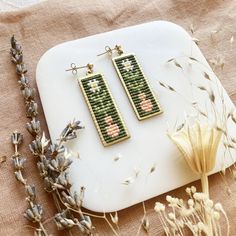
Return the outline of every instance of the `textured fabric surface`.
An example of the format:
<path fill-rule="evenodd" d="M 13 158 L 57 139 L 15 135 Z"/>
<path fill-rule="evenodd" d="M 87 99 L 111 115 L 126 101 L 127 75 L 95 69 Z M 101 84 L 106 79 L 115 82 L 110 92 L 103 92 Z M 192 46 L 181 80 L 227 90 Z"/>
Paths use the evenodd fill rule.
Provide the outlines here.
<path fill-rule="evenodd" d="M 102 0 L 69 0 L 65 1 L 59 0 L 51 0 L 19 11 L 0 13 L 0 142 L 1 146 L 0 155 L 6 155 L 8 159 L 0 168 L 0 236 L 19 235 L 32 235 L 32 229 L 26 226 L 27 222 L 22 215 L 26 207 L 24 191 L 20 185 L 15 181 L 10 158 L 13 152 L 9 137 L 11 132 L 16 129 L 24 133 L 25 138 L 23 152 L 27 158 L 25 173 L 30 183 L 36 183 L 38 199 L 45 209 L 45 219 L 50 219 L 56 211 L 50 196 L 45 193 L 37 172 L 35 159 L 30 155 L 27 146 L 31 139 L 24 128 L 27 121 L 22 95 L 20 94 L 14 67 L 10 62 L 9 51 L 10 46 L 9 41 L 12 34 L 23 44 L 25 60 L 28 66 L 31 83 L 35 88 L 35 69 L 40 56 L 48 49 L 59 43 L 114 29 L 155 20 L 168 20 L 179 24 L 188 30 L 192 23 L 195 27 L 196 31 L 194 36 L 200 40 L 199 46 L 208 60 L 220 55 L 224 58 L 225 66 L 223 73 L 216 68 L 216 72 L 221 79 L 224 86 L 235 103 L 236 99 L 236 72 L 235 68 L 236 52 L 230 45 L 230 39 L 233 34 L 236 38 L 236 2 L 232 0 L 210 0 L 204 1 L 174 0 L 133 0 L 129 1 L 125 0 L 116 1 Z M 236 213 L 235 188 L 236 184 L 230 175 L 224 180 L 218 174 L 210 177 L 211 195 L 215 202 L 222 202 L 229 216 L 231 223 L 231 235 L 236 235 Z M 142 206 L 140 204 L 121 211 L 119 215 L 122 235 L 136 235 L 142 215 Z M 150 200 L 146 204 L 149 215 L 151 227 L 149 235 L 162 235 L 159 221 L 152 209 L 156 200 L 164 202 L 165 196 L 160 196 Z M 95 220 L 100 235 L 113 235 L 106 224 L 101 220 Z M 65 231 L 59 234 L 52 222 L 45 225 L 53 235 L 66 235 Z M 168 194 L 184 197 L 184 187 L 174 191 Z M 40 118 L 44 129 L 47 129 L 43 112 L 40 105 Z M 228 195 L 225 180 L 233 193 Z M 199 187 L 199 181 L 193 184 Z M 211 34 L 212 31 L 217 31 L 217 33 Z M 140 235 L 146 235 L 141 231 Z"/>

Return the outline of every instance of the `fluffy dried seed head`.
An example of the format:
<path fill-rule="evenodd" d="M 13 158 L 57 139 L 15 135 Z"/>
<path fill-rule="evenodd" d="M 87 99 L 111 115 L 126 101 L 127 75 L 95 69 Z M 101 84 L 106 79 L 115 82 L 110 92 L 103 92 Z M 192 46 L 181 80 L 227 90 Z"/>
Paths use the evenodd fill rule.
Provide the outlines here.
<path fill-rule="evenodd" d="M 165 211 L 165 205 L 159 202 L 156 202 L 155 205 L 154 210 L 157 212 Z"/>

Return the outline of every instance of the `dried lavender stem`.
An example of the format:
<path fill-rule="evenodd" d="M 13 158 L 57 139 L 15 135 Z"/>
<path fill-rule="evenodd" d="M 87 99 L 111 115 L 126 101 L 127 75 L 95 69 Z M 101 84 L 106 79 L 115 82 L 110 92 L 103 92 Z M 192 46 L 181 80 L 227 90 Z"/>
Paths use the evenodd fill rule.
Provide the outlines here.
<path fill-rule="evenodd" d="M 38 232 L 42 231 L 44 235 L 42 236 L 49 236 L 49 235 L 44 227 L 42 223 L 42 215 L 43 213 L 41 205 L 38 204 L 35 199 L 36 199 L 36 194 L 34 186 L 27 184 L 27 179 L 25 179 L 22 171 L 24 168 L 24 164 L 26 160 L 26 159 L 22 157 L 18 150 L 23 140 L 23 135 L 15 130 L 11 136 L 11 141 L 13 145 L 14 151 L 14 155 L 12 156 L 14 169 L 15 169 L 15 176 L 18 181 L 25 187 L 27 197 L 26 200 L 28 202 L 29 206 L 24 215 L 30 222 L 37 224 L 39 228 L 35 228 L 35 235 L 42 235 Z"/>
<path fill-rule="evenodd" d="M 40 122 L 36 118 L 38 114 L 37 110 L 38 106 L 34 99 L 35 90 L 30 87 L 29 80 L 25 75 L 27 71 L 26 67 L 23 60 L 23 53 L 21 45 L 17 42 L 13 36 L 11 39 L 11 48 L 10 52 L 11 56 L 11 60 L 16 66 L 16 71 L 19 76 L 19 80 L 18 80 L 24 99 L 26 107 L 26 115 L 31 120 L 27 124 L 27 128 L 29 132 L 35 139 L 30 145 L 31 150 L 34 155 L 38 157 L 38 161 L 37 163 L 40 168 L 44 168 L 48 163 L 52 161 L 52 158 L 44 155 L 48 150 L 48 142 L 44 135 L 41 131 Z M 69 135 L 68 132 L 64 133 L 64 141 L 76 137 L 75 130 L 80 129 L 79 122 L 73 122 L 70 126 Z M 52 184 L 55 184 L 51 181 L 57 181 L 57 176 L 59 177 L 60 173 L 53 173 L 48 169 L 41 173 L 43 178 L 49 180 L 48 183 Z M 63 211 L 60 206 L 59 202 L 55 193 L 53 189 L 47 192 L 51 192 L 54 197 L 55 204 L 59 212 Z M 15 147 L 15 151 L 17 152 L 17 147 Z M 54 150 L 57 152 L 59 149 Z M 71 235 L 71 233 L 68 234 Z"/>
<path fill-rule="evenodd" d="M 45 228 L 44 227 L 43 223 L 40 221 L 39 224 L 41 229 L 45 235 L 45 236 L 49 236 Z"/>

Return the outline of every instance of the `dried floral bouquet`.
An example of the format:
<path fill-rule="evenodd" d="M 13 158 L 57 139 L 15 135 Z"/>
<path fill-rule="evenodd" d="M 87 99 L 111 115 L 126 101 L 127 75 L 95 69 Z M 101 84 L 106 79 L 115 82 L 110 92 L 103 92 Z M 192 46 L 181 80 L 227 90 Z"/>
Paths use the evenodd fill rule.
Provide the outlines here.
<path fill-rule="evenodd" d="M 184 235 L 189 232 L 193 235 L 199 236 L 204 235 L 214 236 L 229 235 L 229 224 L 227 216 L 221 204 L 219 203 L 214 204 L 209 196 L 208 175 L 215 165 L 216 156 L 219 144 L 223 138 L 226 151 L 232 148 L 235 139 L 230 137 L 227 130 L 226 121 L 229 119 L 236 121 L 232 112 L 227 112 L 222 96 L 221 102 L 224 112 L 220 120 L 216 111 L 215 98 L 216 96 L 213 91 L 203 87 L 199 87 L 200 90 L 209 94 L 209 100 L 215 115 L 214 123 L 210 123 L 208 115 L 201 109 L 199 104 L 190 102 L 199 115 L 193 124 L 189 124 L 188 120 L 176 128 L 172 132 L 168 131 L 168 137 L 176 144 L 190 168 L 194 172 L 199 174 L 202 184 L 202 192 L 197 192 L 195 187 L 187 188 L 186 192 L 189 198 L 187 201 L 169 196 L 165 197 L 168 203 L 168 209 L 163 203 L 157 202 L 154 208 L 161 222 L 166 235 Z M 37 103 L 35 100 L 35 90 L 30 87 L 29 81 L 26 75 L 27 70 L 23 60 L 23 54 L 21 45 L 17 42 L 13 36 L 11 39 L 11 60 L 16 66 L 16 71 L 19 77 L 18 82 L 24 98 L 26 109 L 26 114 L 30 121 L 25 125 L 33 139 L 29 146 L 32 155 L 36 157 L 36 161 L 40 176 L 43 180 L 46 192 L 51 195 L 57 208 L 57 212 L 53 218 L 59 230 L 65 230 L 66 234 L 73 235 L 71 228 L 76 228 L 80 234 L 87 235 L 99 235 L 91 219 L 98 218 L 105 220 L 114 235 L 124 235 L 120 230 L 118 213 L 110 214 L 94 214 L 84 211 L 82 206 L 85 188 L 81 188 L 80 193 L 73 193 L 71 190 L 71 184 L 68 177 L 68 169 L 72 162 L 70 157 L 71 153 L 65 146 L 65 143 L 77 137 L 77 131 L 83 128 L 80 121 L 72 121 L 64 128 L 59 138 L 57 143 L 52 144 L 42 131 L 40 126 L 40 122 L 37 118 L 38 111 Z M 18 132 L 13 132 L 11 138 L 14 149 L 14 153 L 12 157 L 15 171 L 15 177 L 25 188 L 28 207 L 24 215 L 34 226 L 35 230 L 35 235 L 41 235 L 46 236 L 51 235 L 44 226 L 43 211 L 43 206 L 36 201 L 36 191 L 34 185 L 28 183 L 24 173 L 24 165 L 26 158 L 20 154 L 19 149 L 22 143 L 23 135 Z M 143 203 L 143 216 L 138 230 L 136 235 L 139 235 L 141 229 L 148 233 L 150 226 L 144 202 Z M 171 63 L 177 68 L 183 70 L 183 68 L 176 58 L 172 58 L 166 63 Z M 179 94 L 175 88 L 160 81 L 160 85 L 171 92 Z M 227 223 L 227 230 L 223 233 L 220 222 L 221 216 L 224 217 Z M 212 82 L 207 70 L 203 70 L 203 79 L 208 80 Z M 200 63 L 195 57 L 189 57 L 186 59 L 192 63 Z M 202 123 L 202 117 L 206 119 Z M 156 171 L 153 167 L 151 172 Z"/>

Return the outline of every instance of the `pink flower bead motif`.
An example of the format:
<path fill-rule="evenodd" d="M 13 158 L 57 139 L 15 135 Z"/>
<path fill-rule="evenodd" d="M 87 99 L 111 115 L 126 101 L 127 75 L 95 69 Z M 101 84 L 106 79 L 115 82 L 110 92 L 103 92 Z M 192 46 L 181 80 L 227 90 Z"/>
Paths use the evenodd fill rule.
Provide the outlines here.
<path fill-rule="evenodd" d="M 140 93 L 138 96 L 141 101 L 140 104 L 141 109 L 146 112 L 151 112 L 153 108 L 153 105 L 151 101 L 149 100 L 151 99 L 146 99 L 146 94 L 144 93 Z"/>
<path fill-rule="evenodd" d="M 107 123 L 106 131 L 108 136 L 113 138 L 118 136 L 120 132 L 119 126 L 117 124 L 113 124 L 113 120 L 111 116 L 108 116 L 104 118 L 106 125 Z"/>

